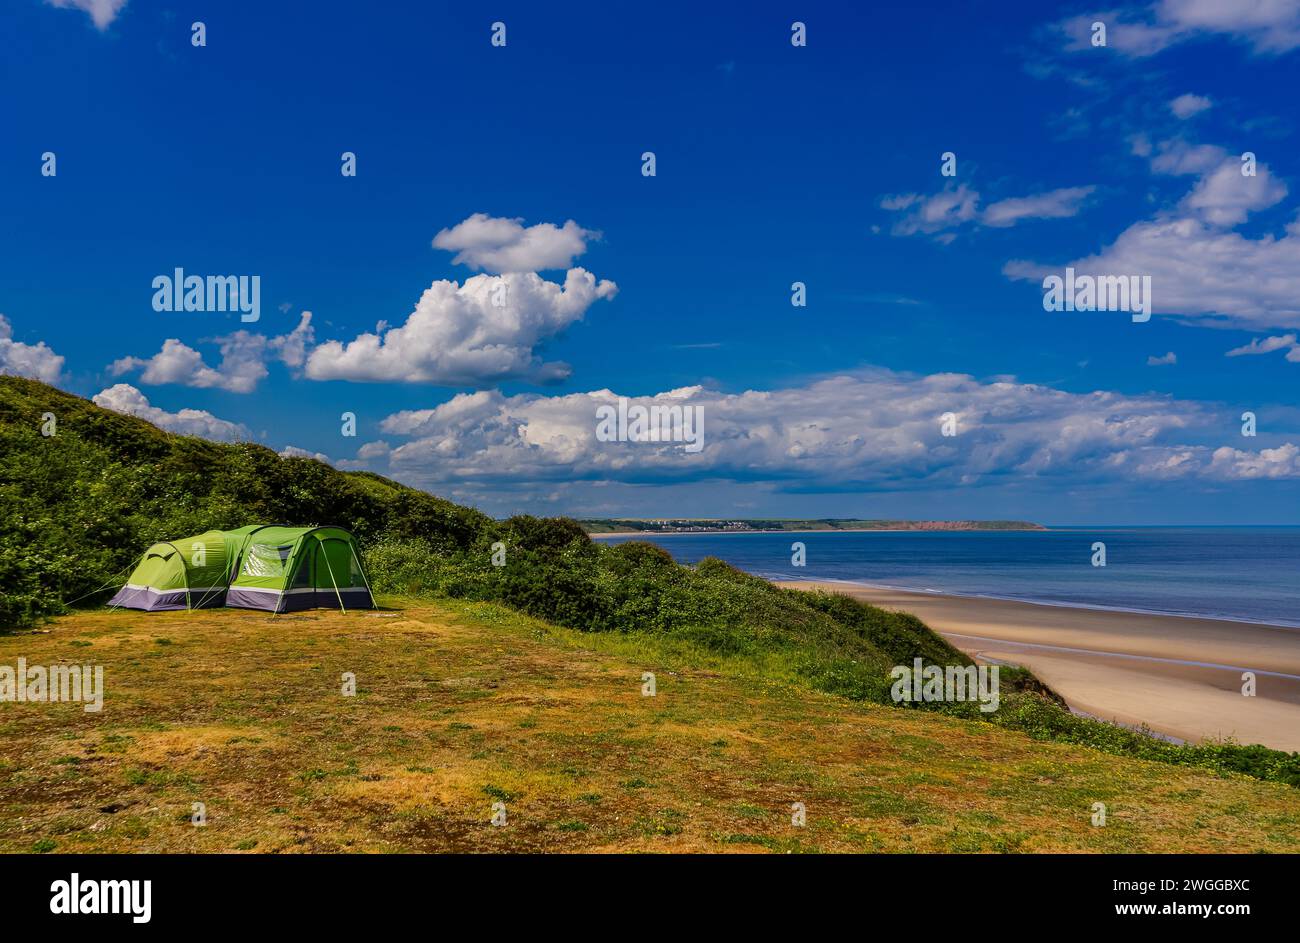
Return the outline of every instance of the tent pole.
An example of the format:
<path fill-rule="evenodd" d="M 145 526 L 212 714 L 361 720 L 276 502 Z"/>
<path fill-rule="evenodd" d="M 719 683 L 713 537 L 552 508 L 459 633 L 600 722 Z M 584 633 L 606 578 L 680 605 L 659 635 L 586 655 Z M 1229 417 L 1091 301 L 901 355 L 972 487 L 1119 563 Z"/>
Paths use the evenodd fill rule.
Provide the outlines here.
<path fill-rule="evenodd" d="M 177 551 L 180 558 L 180 564 L 182 568 L 182 573 L 185 581 L 186 593 L 187 611 L 192 611 L 191 596 L 188 580 L 188 567 L 186 558 L 183 552 Z"/>
<path fill-rule="evenodd" d="M 332 567 L 328 559 L 328 555 L 325 549 L 325 540 L 318 538 L 318 548 L 324 557 L 339 604 L 342 612 L 346 613 L 346 609 L 343 603 L 334 575 L 332 571 Z"/>
<path fill-rule="evenodd" d="M 371 597 L 372 609 L 375 605 L 374 594 L 370 587 L 361 562 L 352 543 L 349 542 L 348 546 L 352 555 L 352 559 L 357 563 L 358 569 L 363 578 L 363 582 L 366 588 Z"/>

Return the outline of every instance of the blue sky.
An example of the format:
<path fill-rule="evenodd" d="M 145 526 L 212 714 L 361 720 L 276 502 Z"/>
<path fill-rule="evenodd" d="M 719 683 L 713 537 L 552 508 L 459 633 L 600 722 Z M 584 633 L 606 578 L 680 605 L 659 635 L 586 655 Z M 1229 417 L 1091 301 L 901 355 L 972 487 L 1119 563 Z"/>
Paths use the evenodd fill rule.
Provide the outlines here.
<path fill-rule="evenodd" d="M 0 13 L 10 52 L 0 64 L 0 180 L 0 371 L 33 375 L 174 429 L 324 455 L 339 468 L 369 468 L 490 511 L 641 516 L 1023 517 L 1058 523 L 1299 523 L 1300 493 L 1300 243 L 1295 90 L 1300 87 L 1300 3 L 1210 4 L 1179 0 L 1102 10 L 1079 5 L 931 3 L 852 12 L 837 4 L 660 4 L 621 11 L 605 5 L 414 5 L 401 17 L 344 4 L 158 3 L 141 0 L 13 0 Z M 677 389 L 674 401 L 702 407 L 705 447 L 595 440 L 593 408 L 611 397 L 658 398 Z M 1155 316 L 1137 324 L 1124 312 L 1044 312 L 1041 276 L 1073 263 L 1081 271 L 1152 276 Z M 178 267 L 193 275 L 259 275 L 262 317 L 153 310 L 151 280 Z M 496 315 L 480 301 L 496 280 L 510 283 L 511 305 Z M 1107 23 L 1107 46 L 1089 44 L 1093 21 Z M 807 307 L 790 305 L 792 282 L 807 284 Z M 1256 176 L 1235 172 L 1245 151 L 1256 154 Z M 342 412 L 357 414 L 357 436 L 340 435 Z M 1257 414 L 1258 435 L 1241 436 L 1242 412 Z M 791 22 L 806 23 L 807 46 L 791 45 Z M 356 177 L 340 174 L 342 152 L 356 154 Z M 939 433 L 945 412 L 959 417 L 956 437 Z M 506 46 L 491 45 L 492 22 L 506 23 Z M 191 45 L 192 22 L 205 23 L 207 46 Z M 956 153 L 956 176 L 940 175 L 945 151 Z M 656 153 L 656 176 L 642 175 L 643 152 Z M 55 153 L 57 175 L 41 176 L 44 153 Z"/>

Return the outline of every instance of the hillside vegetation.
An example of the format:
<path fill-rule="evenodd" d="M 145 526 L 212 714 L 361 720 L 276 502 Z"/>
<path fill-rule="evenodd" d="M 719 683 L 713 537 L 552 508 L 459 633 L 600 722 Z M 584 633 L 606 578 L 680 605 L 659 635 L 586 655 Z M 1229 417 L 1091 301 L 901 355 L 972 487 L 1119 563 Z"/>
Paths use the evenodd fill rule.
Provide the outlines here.
<path fill-rule="evenodd" d="M 159 540 L 253 523 L 336 524 L 349 529 L 365 544 L 381 537 L 419 538 L 438 550 L 461 550 L 470 547 L 492 522 L 485 515 L 368 473 L 341 473 L 314 459 L 282 458 L 269 448 L 249 443 L 230 445 L 165 433 L 146 421 L 102 409 L 83 399 L 32 380 L 0 376 L 0 620 L 0 627 L 31 624 L 34 619 L 61 612 L 69 601 L 98 602 L 112 592 L 97 592 L 118 583 L 145 548 Z M 41 434 L 42 414 L 53 413 L 58 431 L 49 438 Z"/>
<path fill-rule="evenodd" d="M 254 444 L 226 445 L 164 433 L 140 419 L 119 415 L 35 381 L 0 376 L 0 626 L 16 627 L 106 599 L 144 548 L 160 539 L 257 522 L 342 525 L 358 536 L 373 587 L 381 593 L 501 604 L 551 624 L 584 632 L 642 636 L 741 661 L 756 675 L 862 701 L 891 704 L 889 669 L 917 658 L 943 665 L 970 665 L 968 658 L 911 615 L 883 611 L 842 596 L 783 590 L 713 559 L 682 567 L 661 549 L 641 542 L 601 547 L 573 520 L 518 517 L 500 521 L 369 473 L 343 473 L 313 459 L 285 458 Z M 1035 737 L 1084 744 L 1115 753 L 1300 785 L 1300 755 L 1228 744 L 1175 745 L 1071 714 L 1025 670 L 1003 669 L 1001 708 L 993 714 L 980 714 L 975 704 L 938 704 L 924 708 L 1000 724 Z M 57 435 L 41 436 L 41 416 L 49 411 L 58 419 Z M 493 565 L 494 545 L 504 548 L 504 566 Z"/>

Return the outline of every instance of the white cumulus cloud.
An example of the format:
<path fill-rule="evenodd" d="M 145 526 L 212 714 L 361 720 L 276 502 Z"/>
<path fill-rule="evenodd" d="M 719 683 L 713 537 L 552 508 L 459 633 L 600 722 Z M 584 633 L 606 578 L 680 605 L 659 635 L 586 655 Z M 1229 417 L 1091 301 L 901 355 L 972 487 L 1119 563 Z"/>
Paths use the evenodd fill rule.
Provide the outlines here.
<path fill-rule="evenodd" d="M 208 411 L 185 408 L 173 413 L 152 405 L 141 391 L 129 384 L 119 383 L 96 394 L 92 399 L 95 404 L 104 408 L 143 419 L 166 431 L 221 441 L 234 441 L 251 439 L 251 435 L 247 427 L 241 424 L 220 419 Z"/>
<path fill-rule="evenodd" d="M 1243 176 L 1240 159 L 1230 158 L 1199 179 L 1191 192 L 1185 196 L 1180 205 L 1180 209 L 1215 226 L 1230 227 L 1244 222 L 1249 214 L 1275 205 L 1287 195 L 1288 187 L 1273 176 L 1267 167 L 1259 166 L 1255 176 Z"/>
<path fill-rule="evenodd" d="M 1290 442 L 1275 448 L 1266 448 L 1255 451 L 1246 451 L 1224 446 L 1213 451 L 1210 469 L 1218 478 L 1230 480 L 1289 479 L 1300 477 L 1300 448 Z"/>
<path fill-rule="evenodd" d="M 11 324 L 4 315 L 0 315 L 0 374 L 26 377 L 52 384 L 59 382 L 65 357 L 57 354 L 43 342 L 28 344 L 13 340 Z"/>
<path fill-rule="evenodd" d="M 492 217 L 477 212 L 455 226 L 439 231 L 431 243 L 434 247 L 458 253 L 452 261 L 480 270 L 496 273 L 517 273 L 569 268 L 575 258 L 586 251 L 587 241 L 599 238 L 599 233 L 584 229 L 571 219 L 560 226 L 544 222 L 525 228 L 522 219 Z"/>
<path fill-rule="evenodd" d="M 611 389 L 552 396 L 484 391 L 458 395 L 435 408 L 397 412 L 380 423 L 387 438 L 407 440 L 373 454 L 403 480 L 454 487 L 504 481 L 525 484 L 582 480 L 634 483 L 763 481 L 794 490 L 887 490 L 955 487 L 1038 479 L 1080 482 L 1140 478 L 1228 479 L 1257 476 L 1247 468 L 1263 453 L 1244 452 L 1235 461 L 1214 460 L 1215 451 L 1237 426 L 1208 406 L 1157 395 L 1131 396 L 1111 392 L 1073 393 L 1004 378 L 984 382 L 959 373 L 921 376 L 871 369 L 850 375 L 827 377 L 800 387 L 726 394 L 697 386 L 628 399 L 630 404 L 702 409 L 703 449 L 692 454 L 682 442 L 602 442 L 596 438 L 597 408 L 619 402 Z M 943 436 L 943 417 L 951 412 L 957 421 L 957 436 Z"/>
<path fill-rule="evenodd" d="M 1080 275 L 1151 275 L 1153 310 L 1186 320 L 1258 329 L 1300 327 L 1300 219 L 1293 219 L 1279 236 L 1268 232 L 1254 239 L 1235 230 L 1249 215 L 1277 205 L 1289 191 L 1263 163 L 1256 166 L 1256 176 L 1243 176 L 1241 159 L 1216 147 L 1168 140 L 1155 149 L 1150 165 L 1155 173 L 1197 176 L 1195 184 L 1175 205 L 1124 229 L 1111 244 L 1095 255 L 1056 266 L 1015 259 L 1004 265 L 1004 274 L 1014 279 L 1040 281 L 1046 274 L 1059 273 L 1067 264 Z"/>
<path fill-rule="evenodd" d="M 569 376 L 568 364 L 542 361 L 535 351 L 539 344 L 581 319 L 594 301 L 613 298 L 618 288 L 611 280 L 599 280 L 582 268 L 569 269 L 562 285 L 542 278 L 534 272 L 471 276 L 461 284 L 451 280 L 436 281 L 426 290 L 404 324 L 361 335 L 346 344 L 332 340 L 313 348 L 306 362 L 306 375 L 311 379 L 430 383 L 446 385 L 479 385 L 514 378 L 527 378 L 546 383 Z"/>
<path fill-rule="evenodd" d="M 293 369 L 299 368 L 305 363 L 307 347 L 314 337 L 310 312 L 303 312 L 298 326 L 284 336 L 272 337 L 243 330 L 215 339 L 222 358 L 216 367 L 207 366 L 200 352 L 175 338 L 167 339 L 158 353 L 148 358 L 125 357 L 111 363 L 109 371 L 114 377 L 140 370 L 140 382 L 150 385 L 178 384 L 195 388 L 216 388 L 237 393 L 251 393 L 267 375 L 266 358 L 273 355 Z"/>

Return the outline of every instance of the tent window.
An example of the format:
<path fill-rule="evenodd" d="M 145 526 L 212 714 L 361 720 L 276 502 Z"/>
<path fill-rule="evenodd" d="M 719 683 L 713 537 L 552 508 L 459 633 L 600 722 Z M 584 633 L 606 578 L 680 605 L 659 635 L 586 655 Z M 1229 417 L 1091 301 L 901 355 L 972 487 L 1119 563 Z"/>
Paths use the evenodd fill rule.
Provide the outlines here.
<path fill-rule="evenodd" d="M 284 575 L 292 550 L 292 545 L 252 544 L 246 553 L 243 574 L 256 577 L 279 577 Z"/>

